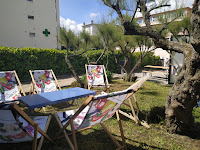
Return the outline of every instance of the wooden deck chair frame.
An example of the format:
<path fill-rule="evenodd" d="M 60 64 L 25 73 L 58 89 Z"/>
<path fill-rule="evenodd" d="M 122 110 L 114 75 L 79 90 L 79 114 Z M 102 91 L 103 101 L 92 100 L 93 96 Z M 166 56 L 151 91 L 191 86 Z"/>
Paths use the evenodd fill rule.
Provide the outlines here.
<path fill-rule="evenodd" d="M 110 90 L 110 83 L 109 85 L 108 80 L 105 67 L 104 65 L 99 65 L 103 67 L 103 70 L 105 78 L 105 90 L 104 91 Z M 86 74 L 86 78 L 85 89 L 86 87 L 90 90 L 93 86 L 94 85 L 89 85 L 88 80 L 88 66 L 89 65 L 85 64 Z M 98 86 L 96 87 L 100 87 L 102 86 Z M 97 67 L 97 64 L 93 64 L 96 65 Z M 104 87 L 103 85 L 102 87 Z"/>
<path fill-rule="evenodd" d="M 18 83 L 19 87 L 19 91 L 21 95 L 26 96 L 26 95 L 22 87 L 22 85 L 17 74 L 15 70 L 13 70 L 13 71 L 15 75 L 15 77 Z"/>
<path fill-rule="evenodd" d="M 78 147 L 76 137 L 76 132 L 82 132 L 80 131 L 85 130 L 91 127 L 88 127 L 84 129 L 80 129 L 79 131 L 75 131 L 73 123 L 73 121 L 81 112 L 81 111 L 93 101 L 96 100 L 95 96 L 90 96 L 82 105 L 76 112 L 73 116 L 70 116 L 70 118 L 68 122 L 63 126 L 58 117 L 57 114 L 54 114 L 54 116 L 56 120 L 57 121 L 60 128 L 60 130 L 56 136 L 55 135 L 55 139 L 58 139 L 60 134 L 63 132 L 64 134 L 64 136 L 69 145 L 72 150 L 78 150 Z M 124 149 L 126 150 L 127 149 L 125 141 L 125 137 L 123 131 L 122 125 L 119 114 L 119 112 L 117 109 L 116 114 L 118 123 L 122 140 L 122 145 L 120 145 L 120 144 L 115 138 L 109 131 L 103 123 L 99 123 L 104 130 L 108 135 L 116 146 L 118 147 L 117 150 Z M 65 130 L 67 126 L 71 125 L 71 132 L 73 143 L 71 141 L 68 135 Z M 130 89 L 131 92 L 128 93 L 125 99 L 129 98 L 130 96 L 134 94 L 134 90 L 132 90 Z"/>
<path fill-rule="evenodd" d="M 46 125 L 44 131 L 39 127 L 37 123 L 36 123 L 21 109 L 18 105 L 14 103 L 15 104 L 10 104 L 10 109 L 18 114 L 31 125 L 34 129 L 34 135 L 32 147 L 32 150 L 37 150 L 35 149 L 39 150 L 41 149 L 44 139 L 44 137 L 49 141 L 52 143 L 54 143 L 54 142 L 46 133 L 48 129 L 52 116 L 51 114 L 49 117 L 48 117 Z M 38 131 L 41 135 L 41 138 L 39 143 L 37 148 L 37 135 Z"/>
<path fill-rule="evenodd" d="M 38 94 L 39 92 L 37 88 L 36 82 L 35 82 L 33 74 L 34 71 L 33 70 L 29 70 L 30 75 L 32 80 L 29 94 Z M 57 89 L 61 90 L 61 88 L 59 84 L 58 85 L 58 81 L 52 69 L 50 69 L 51 72 L 54 79 L 55 83 Z"/>
<path fill-rule="evenodd" d="M 128 113 L 119 109 L 119 113 L 125 116 L 134 121 L 138 124 L 143 125 L 145 127 L 150 128 L 150 127 L 147 122 L 143 121 L 140 121 L 138 116 L 139 114 L 140 108 L 139 110 L 139 105 L 136 98 L 135 93 L 136 92 L 137 92 L 143 83 L 150 77 L 151 77 L 151 73 L 148 74 L 129 87 L 128 89 L 134 89 L 135 92 L 126 99 L 125 100 L 122 104 L 123 104 L 131 108 L 131 113 L 128 114 Z M 133 104 L 131 98 L 135 100 L 134 101 L 136 109 L 137 112 L 135 114 L 135 109 Z M 124 102 L 127 100 L 128 100 L 128 103 Z"/>

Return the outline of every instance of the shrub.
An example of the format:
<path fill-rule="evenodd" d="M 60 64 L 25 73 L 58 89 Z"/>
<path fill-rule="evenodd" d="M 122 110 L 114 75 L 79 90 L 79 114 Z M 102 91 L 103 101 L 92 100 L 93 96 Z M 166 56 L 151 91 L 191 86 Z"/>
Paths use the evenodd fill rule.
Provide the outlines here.
<path fill-rule="evenodd" d="M 65 61 L 65 56 L 67 55 L 67 51 L 65 50 L 48 49 L 32 48 L 28 48 L 30 47 L 24 48 L 0 47 L 0 65 L 1 71 L 13 70 L 17 70 L 16 71 L 21 81 L 31 81 L 29 73 L 29 70 L 31 70 L 52 69 L 56 75 L 60 75 L 71 74 L 71 71 Z M 87 64 L 87 60 L 85 56 L 85 55 L 81 56 L 71 57 L 69 59 L 76 72 L 79 74 L 83 74 L 85 73 L 85 69 L 84 64 Z M 108 53 L 109 57 L 109 61 L 107 70 L 111 72 L 118 72 L 119 69 L 114 62 L 114 58 L 113 54 L 110 52 Z M 104 50 L 89 50 L 91 51 L 87 51 L 87 53 L 91 62 L 96 61 L 103 51 Z M 143 62 L 143 65 L 148 65 L 146 64 L 152 65 L 159 59 L 154 56 L 148 55 Z M 119 50 L 115 52 L 118 59 L 119 60 L 124 60 L 123 56 Z M 105 54 L 99 62 L 99 64 L 106 64 L 107 58 Z M 134 65 L 137 59 L 136 55 L 138 55 L 137 53 L 133 53 L 132 63 Z M 70 52 L 71 55 L 74 52 Z"/>
<path fill-rule="evenodd" d="M 106 72 L 109 84 L 110 82 L 111 84 L 114 74 L 112 72 L 107 70 Z"/>

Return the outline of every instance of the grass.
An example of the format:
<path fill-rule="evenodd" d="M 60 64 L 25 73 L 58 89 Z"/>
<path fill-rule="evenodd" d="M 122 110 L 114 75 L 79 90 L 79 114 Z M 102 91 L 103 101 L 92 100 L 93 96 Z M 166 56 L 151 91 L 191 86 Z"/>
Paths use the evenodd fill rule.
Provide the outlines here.
<path fill-rule="evenodd" d="M 138 125 L 131 120 L 123 116 L 120 116 L 122 122 L 124 133 L 126 140 L 127 148 L 130 150 L 136 149 L 140 150 L 145 149 L 154 149 L 185 150 L 189 149 L 196 150 L 200 150 L 200 125 L 199 127 L 200 119 L 200 108 L 194 108 L 193 115 L 194 113 L 195 121 L 196 125 L 193 130 L 194 134 L 190 134 L 190 136 L 181 135 L 175 134 L 169 134 L 164 123 L 164 109 L 165 101 L 171 89 L 171 85 L 163 85 L 147 81 L 144 84 L 136 94 L 136 97 L 138 101 L 140 108 L 139 118 L 142 120 L 146 120 L 150 125 L 150 129 Z M 111 141 L 100 125 L 96 125 L 92 128 L 77 134 L 78 146 L 80 150 L 112 150 L 116 149 L 115 145 Z M 53 150 L 66 150 L 70 149 L 66 141 L 65 142 L 64 138 L 57 140 L 52 146 L 46 139 L 42 148 L 46 150 L 52 149 Z M 104 123 L 115 137 L 121 142 L 120 134 L 116 117 L 115 116 L 108 120 Z M 27 143 L 7 144 L 0 144 L 1 148 L 8 150 L 10 149 L 23 150 L 31 149 L 32 142 L 25 142 Z M 125 89 L 134 83 L 129 82 L 125 82 L 119 79 L 112 81 L 111 92 Z M 54 113 L 58 111 L 62 111 L 70 109 L 76 108 L 76 105 L 66 108 L 65 109 L 66 105 L 64 103 L 52 106 L 47 106 L 46 109 L 49 110 L 49 113 Z M 53 138 L 59 129 L 57 124 L 53 118 L 49 128 L 48 133 Z M 46 113 L 41 109 L 35 109 L 37 115 L 41 115 L 48 114 L 48 112 Z M 121 109 L 128 111 L 131 109 L 122 105 Z M 79 99 L 81 104 L 88 98 Z M 25 106 L 24 110 L 28 112 L 28 110 Z M 99 91 L 101 89 L 94 89 Z"/>

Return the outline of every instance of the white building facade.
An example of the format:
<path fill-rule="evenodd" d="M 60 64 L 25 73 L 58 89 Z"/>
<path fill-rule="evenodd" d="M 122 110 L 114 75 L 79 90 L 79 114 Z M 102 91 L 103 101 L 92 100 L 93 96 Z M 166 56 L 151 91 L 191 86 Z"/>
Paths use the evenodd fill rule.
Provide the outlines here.
<path fill-rule="evenodd" d="M 46 48 L 59 48 L 59 44 L 58 37 L 60 25 L 59 14 L 59 0 L 1 0 L 0 3 L 0 46 L 13 47 L 21 48 L 25 47 Z"/>
<path fill-rule="evenodd" d="M 95 24 L 94 25 L 93 20 L 91 20 L 91 24 L 87 24 L 87 26 L 84 22 L 82 28 L 82 29 L 89 33 L 90 35 L 94 36 L 98 34 L 98 31 L 97 24 Z"/>
<path fill-rule="evenodd" d="M 173 20 L 176 16 L 177 13 L 176 10 L 170 10 L 172 11 L 167 11 L 159 13 L 153 14 L 150 16 L 150 20 L 151 26 L 155 27 L 161 25 L 163 24 L 160 22 L 159 21 L 159 17 L 162 16 L 167 18 L 169 22 L 170 21 Z M 167 66 L 168 66 L 169 61 L 170 57 L 170 54 L 166 51 L 160 48 L 158 48 L 154 50 L 154 55 L 156 56 L 160 56 L 160 59 L 164 60 L 164 64 L 162 65 Z M 174 21 L 181 21 L 184 17 L 188 16 L 191 12 L 191 8 L 187 7 L 182 9 L 180 15 L 179 13 L 179 17 Z M 142 27 L 145 27 L 146 26 L 144 22 L 144 18 L 142 17 L 138 17 L 137 19 L 137 23 Z M 172 35 L 171 33 L 167 33 L 166 37 L 164 38 L 171 40 L 172 40 Z M 180 35 L 183 33 L 179 33 Z M 174 58 L 176 58 L 175 56 Z M 180 58 L 179 56 L 178 58 Z"/>

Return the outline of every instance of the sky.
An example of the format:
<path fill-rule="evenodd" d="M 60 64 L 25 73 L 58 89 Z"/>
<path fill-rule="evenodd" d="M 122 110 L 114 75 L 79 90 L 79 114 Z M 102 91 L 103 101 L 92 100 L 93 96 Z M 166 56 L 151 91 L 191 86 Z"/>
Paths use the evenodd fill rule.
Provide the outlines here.
<path fill-rule="evenodd" d="M 92 19 L 95 23 L 101 22 L 100 21 L 103 17 L 107 17 L 108 15 L 111 11 L 108 7 L 99 2 L 99 0 L 59 0 L 60 14 L 60 25 L 72 30 L 75 32 L 78 32 L 82 30 L 82 26 L 85 21 L 86 24 L 90 24 Z M 194 0 L 168 0 L 172 7 L 171 9 L 175 9 L 176 3 L 175 1 L 179 1 L 179 5 L 182 1 L 184 1 L 185 7 L 192 7 Z M 156 0 L 157 3 L 163 0 Z M 140 14 L 137 15 L 140 16 Z"/>
<path fill-rule="evenodd" d="M 67 29 L 78 30 L 80 31 L 82 28 L 83 23 L 90 24 L 92 19 L 93 21 L 94 19 L 94 23 L 97 23 L 100 19 L 103 16 L 109 13 L 109 8 L 102 4 L 97 0 L 59 0 L 60 14 L 60 22 L 61 26 L 65 26 Z"/>

